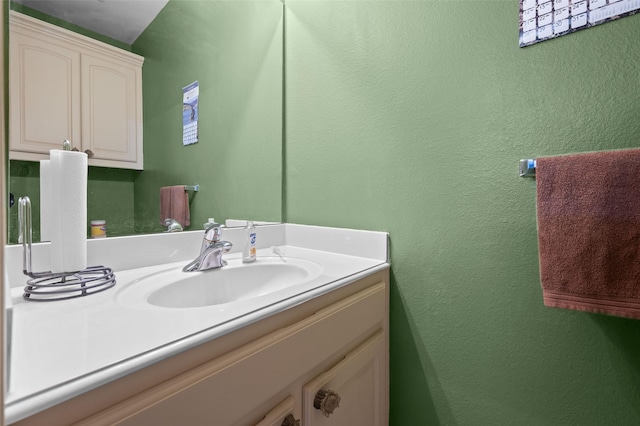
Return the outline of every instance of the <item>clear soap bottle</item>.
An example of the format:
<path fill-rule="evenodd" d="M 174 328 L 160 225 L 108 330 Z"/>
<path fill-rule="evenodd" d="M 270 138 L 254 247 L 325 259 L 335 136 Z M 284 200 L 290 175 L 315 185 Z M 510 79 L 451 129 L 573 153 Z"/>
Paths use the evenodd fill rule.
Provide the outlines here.
<path fill-rule="evenodd" d="M 244 230 L 243 258 L 243 262 L 246 263 L 254 262 L 256 259 L 256 230 L 253 221 L 247 221 L 247 224 Z"/>

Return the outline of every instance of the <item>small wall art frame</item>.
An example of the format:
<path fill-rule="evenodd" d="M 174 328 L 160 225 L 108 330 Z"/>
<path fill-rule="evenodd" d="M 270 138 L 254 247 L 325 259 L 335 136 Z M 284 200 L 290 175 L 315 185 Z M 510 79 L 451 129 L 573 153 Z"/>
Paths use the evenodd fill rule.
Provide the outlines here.
<path fill-rule="evenodd" d="M 519 44 L 521 48 L 527 46 L 615 20 L 623 17 L 632 15 L 640 12 L 640 0 L 520 0 L 520 9 Z"/>

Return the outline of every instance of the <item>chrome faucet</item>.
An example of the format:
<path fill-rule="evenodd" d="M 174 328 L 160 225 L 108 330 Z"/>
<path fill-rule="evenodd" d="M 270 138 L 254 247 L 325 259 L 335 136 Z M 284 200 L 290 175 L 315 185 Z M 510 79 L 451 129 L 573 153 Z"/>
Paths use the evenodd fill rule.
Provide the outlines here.
<path fill-rule="evenodd" d="M 183 227 L 179 222 L 174 219 L 170 218 L 166 218 L 164 221 L 165 226 L 167 226 L 167 230 L 163 232 L 178 232 L 183 231 Z"/>
<path fill-rule="evenodd" d="M 222 225 L 211 222 L 206 224 L 205 233 L 201 247 L 200 254 L 197 258 L 188 264 L 183 268 L 183 272 L 201 271 L 220 268 L 228 263 L 222 259 L 222 254 L 229 252 L 232 247 L 232 243 L 225 241 L 219 241 L 222 234 Z"/>

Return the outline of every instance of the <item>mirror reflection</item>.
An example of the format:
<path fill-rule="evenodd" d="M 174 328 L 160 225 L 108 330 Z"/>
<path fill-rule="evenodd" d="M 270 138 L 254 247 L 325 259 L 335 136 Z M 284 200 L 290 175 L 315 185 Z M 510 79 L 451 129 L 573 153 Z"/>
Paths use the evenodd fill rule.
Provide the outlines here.
<path fill-rule="evenodd" d="M 221 223 L 228 219 L 249 219 L 274 222 L 281 221 L 283 16 L 280 0 L 263 0 L 236 2 L 179 0 L 159 1 L 45 1 L 13 0 L 10 6 L 12 10 L 92 38 L 143 57 L 142 76 L 142 118 L 143 170 L 90 165 L 88 175 L 87 235 L 92 220 L 105 220 L 107 237 L 162 232 L 167 229 L 160 217 L 160 188 L 178 185 L 198 185 L 198 191 L 187 191 L 191 226 L 184 226 L 185 231 L 199 229 L 210 217 Z M 40 172 L 38 160 L 25 160 L 12 149 L 9 154 L 9 190 L 16 198 L 27 194 L 33 202 L 34 241 L 40 241 Z M 183 88 L 198 81 L 198 142 L 190 145 L 183 145 Z M 9 243 L 17 243 L 17 210 L 15 206 L 9 210 Z M 127 5 L 124 17 L 114 18 L 106 7 Z M 137 10 L 147 2 L 155 6 L 143 20 Z M 24 123 L 9 126 L 10 139 L 14 140 L 16 132 L 24 131 Z M 115 23 L 137 23 L 138 28 L 116 27 Z M 90 4 L 101 9 L 88 11 L 80 8 L 80 4 Z M 10 99 L 10 116 L 15 116 L 15 99 Z M 73 144 L 86 143 L 84 136 Z M 40 127 L 48 125 L 44 116 Z M 10 70 L 10 85 L 15 82 Z M 16 41 L 9 33 L 9 43 Z"/>

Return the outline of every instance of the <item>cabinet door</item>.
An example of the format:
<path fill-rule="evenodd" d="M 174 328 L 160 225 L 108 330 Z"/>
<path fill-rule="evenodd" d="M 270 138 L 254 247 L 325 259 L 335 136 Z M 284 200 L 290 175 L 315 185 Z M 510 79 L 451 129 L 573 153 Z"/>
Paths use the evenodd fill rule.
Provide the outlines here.
<path fill-rule="evenodd" d="M 74 143 L 80 143 L 80 92 L 79 88 L 80 68 L 80 54 L 55 40 L 46 40 L 30 35 L 27 29 L 10 33 L 10 124 L 10 142 L 11 158 L 30 160 L 29 154 L 49 154 L 49 149 L 62 149 L 62 142 L 67 139 Z"/>
<path fill-rule="evenodd" d="M 382 426 L 387 424 L 386 377 L 386 355 L 383 331 L 379 331 L 374 335 L 347 355 L 344 359 L 331 369 L 317 377 L 303 388 L 303 425 L 308 426 Z"/>
<path fill-rule="evenodd" d="M 109 60 L 86 54 L 82 54 L 82 151 L 90 149 L 93 153 L 92 160 L 111 160 L 137 163 L 141 158 L 142 152 L 138 148 L 138 133 L 141 128 L 141 108 L 137 95 L 139 88 L 138 70 L 124 62 L 109 58 Z"/>

